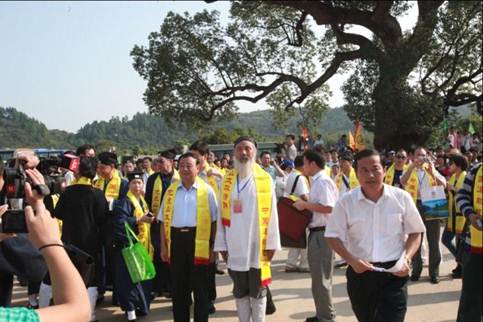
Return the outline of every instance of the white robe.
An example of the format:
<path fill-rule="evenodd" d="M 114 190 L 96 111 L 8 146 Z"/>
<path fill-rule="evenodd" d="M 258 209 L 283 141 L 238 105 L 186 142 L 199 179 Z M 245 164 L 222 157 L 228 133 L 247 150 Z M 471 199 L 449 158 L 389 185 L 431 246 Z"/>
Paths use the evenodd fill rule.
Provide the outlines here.
<path fill-rule="evenodd" d="M 214 248 L 214 251 L 228 251 L 228 260 L 227 267 L 235 271 L 247 271 L 251 268 L 260 268 L 259 226 L 258 219 L 258 207 L 256 197 L 256 189 L 253 177 L 250 176 L 239 182 L 240 195 L 238 194 L 236 181 L 234 185 L 231 197 L 232 212 L 231 213 L 231 224 L 229 228 L 222 225 L 221 210 L 219 213 L 217 223 L 217 230 Z M 276 199 L 273 183 L 271 183 L 272 197 L 272 202 L 270 222 L 268 227 L 267 240 L 265 249 L 270 250 L 281 250 Z M 242 205 L 242 213 L 233 213 L 233 203 L 238 197 L 241 201 Z"/>

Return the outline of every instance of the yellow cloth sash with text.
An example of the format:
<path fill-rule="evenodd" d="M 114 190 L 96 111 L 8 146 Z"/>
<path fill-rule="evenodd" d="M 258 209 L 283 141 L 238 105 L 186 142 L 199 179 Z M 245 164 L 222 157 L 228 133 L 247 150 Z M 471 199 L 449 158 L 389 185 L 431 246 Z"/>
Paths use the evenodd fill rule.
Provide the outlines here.
<path fill-rule="evenodd" d="M 150 224 L 141 222 L 137 224 L 138 232 L 138 238 L 141 243 L 146 249 L 152 260 L 154 252 L 154 249 L 151 243 L 150 228 Z M 146 202 L 142 196 L 138 199 L 128 190 L 127 197 L 131 203 L 134 208 L 134 216 L 139 219 L 144 216 L 145 212 L 148 210 L 148 206 Z"/>
<path fill-rule="evenodd" d="M 384 180 L 384 184 L 385 183 L 389 185 L 393 185 L 394 178 L 395 172 L 395 167 L 393 163 L 388 169 L 385 176 Z M 403 172 L 407 170 L 408 166 L 408 165 L 405 164 L 403 167 Z"/>
<path fill-rule="evenodd" d="M 354 169 L 352 167 L 349 176 L 349 189 L 347 190 L 351 190 L 360 185 L 358 180 Z M 336 181 L 336 185 L 339 191 L 341 188 L 343 175 L 344 175 L 342 171 L 340 171 L 335 180 Z"/>
<path fill-rule="evenodd" d="M 105 190 L 105 196 L 107 199 L 111 199 L 115 200 L 119 199 L 119 196 L 121 184 L 121 178 L 118 171 L 116 170 L 115 169 L 113 176 L 109 181 Z M 100 177 L 99 179 L 94 182 L 93 186 L 101 190 L 102 191 L 104 191 L 104 188 L 106 180 L 104 178 Z"/>
<path fill-rule="evenodd" d="M 448 231 L 454 232 L 460 234 L 464 227 L 465 222 L 465 218 L 458 210 L 455 204 L 455 191 L 448 191 L 448 208 L 449 214 L 448 218 L 447 227 Z M 466 174 L 466 170 L 460 173 L 459 178 L 456 178 L 456 174 L 452 175 L 447 184 L 454 186 L 457 191 L 462 188 Z"/>
<path fill-rule="evenodd" d="M 419 190 L 419 183 L 418 172 L 416 168 L 414 168 L 411 174 L 409 179 L 406 184 L 404 188 L 411 196 L 412 197 L 414 202 L 416 203 Z M 431 187 L 436 186 L 436 182 L 432 176 L 428 174 L 427 167 L 422 168 L 424 169 L 425 175 L 428 179 Z"/>
<path fill-rule="evenodd" d="M 197 218 L 195 240 L 195 248 L 194 265 L 209 265 L 210 249 L 209 245 L 211 233 L 211 223 L 212 225 L 211 214 L 209 204 L 209 194 L 208 185 L 201 179 L 197 177 L 195 182 L 198 184 L 197 193 Z M 182 184 L 179 180 L 171 185 L 165 193 L 163 215 L 164 228 L 165 236 L 168 248 L 168 258 L 171 258 L 171 225 L 173 217 L 175 200 L 179 185 Z"/>
<path fill-rule="evenodd" d="M 256 188 L 257 202 L 258 207 L 260 251 L 261 286 L 268 286 L 271 282 L 271 278 L 270 261 L 266 258 L 264 254 L 268 233 L 268 226 L 270 221 L 272 200 L 271 181 L 272 180 L 269 174 L 262 169 L 258 164 L 255 164 L 253 174 Z M 222 225 L 226 227 L 230 227 L 231 221 L 232 204 L 231 199 L 233 189 L 237 176 L 235 168 L 227 172 L 222 184 L 221 204 L 222 220 Z"/>
<path fill-rule="evenodd" d="M 161 200 L 163 193 L 163 185 L 161 175 L 158 175 L 156 179 L 155 180 L 152 194 L 151 205 L 153 213 L 156 215 L 158 214 L 161 206 Z M 175 169 L 173 169 L 173 175 L 171 180 L 171 184 L 175 182 L 180 180 L 179 172 Z"/>
<path fill-rule="evenodd" d="M 473 192 L 473 207 L 477 215 L 481 217 L 483 216 L 483 177 L 482 170 L 483 166 L 481 164 L 475 177 L 475 182 Z M 478 231 L 473 225 L 470 226 L 471 246 L 471 252 L 478 254 L 483 254 L 482 231 Z"/>
<path fill-rule="evenodd" d="M 207 175 L 207 180 L 208 184 L 212 187 L 218 199 L 219 194 L 219 190 L 218 183 L 215 176 L 212 175 L 210 176 Z M 207 173 L 211 168 L 208 164 L 207 162 L 204 169 L 205 173 Z"/>

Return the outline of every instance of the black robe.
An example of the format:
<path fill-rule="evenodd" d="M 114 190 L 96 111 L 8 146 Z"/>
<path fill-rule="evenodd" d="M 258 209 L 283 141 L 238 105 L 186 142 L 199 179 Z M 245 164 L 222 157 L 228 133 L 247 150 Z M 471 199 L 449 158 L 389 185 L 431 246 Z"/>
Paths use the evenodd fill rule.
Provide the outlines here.
<path fill-rule="evenodd" d="M 86 252 L 94 258 L 96 273 L 92 280 L 88 286 L 99 286 L 100 278 L 102 237 L 104 233 L 103 228 L 107 218 L 108 212 L 108 204 L 103 192 L 100 190 L 88 185 L 80 185 L 76 184 L 68 187 L 60 196 L 59 200 L 55 208 L 55 217 L 63 221 L 61 239 L 66 244 L 71 244 Z"/>

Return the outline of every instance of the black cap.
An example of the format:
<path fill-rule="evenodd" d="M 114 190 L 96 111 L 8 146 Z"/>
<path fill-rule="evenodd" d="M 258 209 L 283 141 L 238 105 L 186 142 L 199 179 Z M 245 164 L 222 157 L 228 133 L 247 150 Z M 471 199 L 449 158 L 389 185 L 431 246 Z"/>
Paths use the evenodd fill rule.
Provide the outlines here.
<path fill-rule="evenodd" d="M 98 155 L 98 159 L 100 163 L 106 165 L 110 165 L 114 164 L 116 167 L 118 163 L 116 154 L 111 152 L 103 152 Z"/>
<path fill-rule="evenodd" d="M 234 148 L 235 147 L 240 143 L 243 141 L 248 141 L 254 144 L 255 147 L 257 147 L 257 143 L 256 142 L 252 137 L 248 136 L 240 136 L 239 138 L 235 140 L 234 144 Z"/>
<path fill-rule="evenodd" d="M 127 173 L 127 178 L 129 182 L 135 179 L 139 179 L 143 180 L 143 172 L 137 171 L 133 172 L 131 172 Z"/>

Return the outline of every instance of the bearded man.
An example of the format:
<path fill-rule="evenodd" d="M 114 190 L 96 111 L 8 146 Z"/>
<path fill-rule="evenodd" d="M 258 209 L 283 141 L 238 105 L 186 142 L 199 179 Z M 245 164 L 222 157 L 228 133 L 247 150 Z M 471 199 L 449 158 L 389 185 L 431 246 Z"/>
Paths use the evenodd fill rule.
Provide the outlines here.
<path fill-rule="evenodd" d="M 227 263 L 230 276 L 233 281 L 233 289 L 239 320 L 243 322 L 253 321 L 258 322 L 265 321 L 265 314 L 267 299 L 267 287 L 271 281 L 270 263 L 276 250 L 281 250 L 275 192 L 270 175 L 263 170 L 255 161 L 257 150 L 256 142 L 251 137 L 243 136 L 234 141 L 234 169 L 227 172 L 221 186 L 220 210 L 214 250 L 220 252 Z"/>

